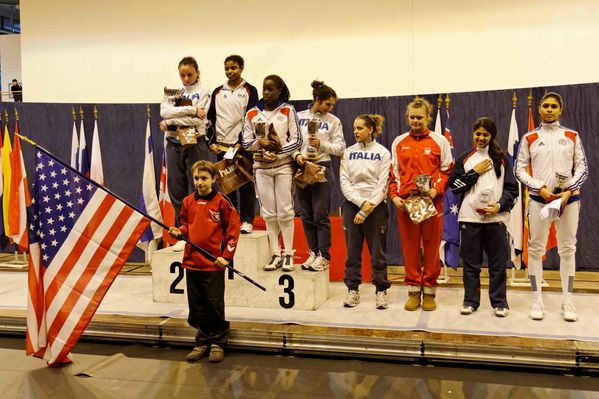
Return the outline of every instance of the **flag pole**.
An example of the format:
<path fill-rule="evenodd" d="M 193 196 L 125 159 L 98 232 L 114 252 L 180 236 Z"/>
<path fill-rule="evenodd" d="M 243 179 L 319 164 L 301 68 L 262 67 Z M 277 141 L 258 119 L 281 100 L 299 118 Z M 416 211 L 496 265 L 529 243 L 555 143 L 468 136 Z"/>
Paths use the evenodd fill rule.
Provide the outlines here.
<path fill-rule="evenodd" d="M 45 154 L 53 159 L 64 167 L 68 169 L 87 180 L 97 188 L 100 189 L 113 196 L 151 221 L 162 227 L 163 229 L 170 230 L 170 227 L 169 227 L 153 217 L 149 215 L 111 191 L 92 180 L 84 176 L 79 172 L 56 157 L 48 151 L 23 135 L 18 134 L 18 136 Z M 260 289 L 266 292 L 266 288 L 229 264 L 227 264 L 226 267 Z M 196 244 L 184 237 L 179 237 L 184 241 L 190 245 L 209 259 L 213 261 L 216 260 L 216 257 Z"/>

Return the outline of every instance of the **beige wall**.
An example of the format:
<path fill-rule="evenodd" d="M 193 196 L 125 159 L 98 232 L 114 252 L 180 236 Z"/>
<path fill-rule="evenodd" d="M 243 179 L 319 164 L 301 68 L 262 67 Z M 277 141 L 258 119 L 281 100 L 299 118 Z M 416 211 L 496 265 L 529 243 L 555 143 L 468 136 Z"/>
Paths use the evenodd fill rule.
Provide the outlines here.
<path fill-rule="evenodd" d="M 479 90 L 599 81 L 597 46 L 599 42 L 599 1 L 521 0 L 488 1 L 482 0 L 371 0 L 310 0 L 286 2 L 215 0 L 194 1 L 72 0 L 21 0 L 23 78 L 27 83 L 26 101 L 61 102 L 158 102 L 163 85 L 178 86 L 177 63 L 184 55 L 194 55 L 200 64 L 204 84 L 212 89 L 224 80 L 221 61 L 230 53 L 240 53 L 246 60 L 245 78 L 259 87 L 265 74 L 278 73 L 287 81 L 294 99 L 310 97 L 309 81 L 317 77 L 334 87 L 341 97 L 362 97 Z"/>
<path fill-rule="evenodd" d="M 9 91 L 9 85 L 14 78 L 21 82 L 21 35 L 11 34 L 9 35 L 0 35 L 0 62 L 1 76 L 0 76 L 2 91 Z M 9 94 L 5 93 L 2 96 L 2 101 L 13 101 Z"/>

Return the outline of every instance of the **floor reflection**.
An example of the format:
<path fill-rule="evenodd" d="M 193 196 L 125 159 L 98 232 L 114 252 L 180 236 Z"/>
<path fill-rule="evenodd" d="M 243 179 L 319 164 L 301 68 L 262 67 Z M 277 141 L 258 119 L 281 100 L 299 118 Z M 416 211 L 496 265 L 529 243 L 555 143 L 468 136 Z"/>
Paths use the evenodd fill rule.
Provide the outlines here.
<path fill-rule="evenodd" d="M 0 397 L 5 398 L 197 398 L 412 398 L 523 398 L 530 399 L 541 398 L 578 399 L 599 397 L 599 382 L 594 378 L 524 372 L 498 371 L 482 369 L 418 366 L 365 360 L 281 356 L 270 354 L 229 351 L 221 364 L 210 364 L 205 360 L 195 363 L 188 363 L 183 360 L 189 348 L 162 348 L 140 345 L 120 345 L 89 343 L 78 343 L 74 364 L 58 369 L 48 369 L 39 359 L 31 359 L 24 356 L 22 339 L 0 338 Z"/>

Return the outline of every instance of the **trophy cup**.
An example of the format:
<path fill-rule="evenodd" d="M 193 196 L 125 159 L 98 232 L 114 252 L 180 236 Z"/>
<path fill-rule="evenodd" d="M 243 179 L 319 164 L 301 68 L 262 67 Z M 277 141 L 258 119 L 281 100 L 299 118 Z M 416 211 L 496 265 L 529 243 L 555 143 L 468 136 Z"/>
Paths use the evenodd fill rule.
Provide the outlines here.
<path fill-rule="evenodd" d="M 308 126 L 308 132 L 309 138 L 316 138 L 320 121 L 317 119 L 310 119 L 307 124 Z M 315 146 L 308 145 L 307 149 L 306 158 L 311 161 L 316 160 L 318 155 L 318 150 Z"/>
<path fill-rule="evenodd" d="M 558 171 L 556 171 L 555 174 L 557 182 L 556 186 L 553 191 L 553 194 L 559 194 L 563 192 L 565 188 L 565 184 L 566 182 L 570 177 L 569 173 Z"/>
<path fill-rule="evenodd" d="M 257 121 L 255 125 L 255 134 L 257 139 L 265 138 L 268 130 L 268 123 L 265 121 Z M 264 157 L 264 154 L 265 150 L 261 148 L 257 150 L 256 150 L 253 155 L 253 159 L 256 161 L 262 161 Z"/>
<path fill-rule="evenodd" d="M 418 190 L 421 194 L 425 194 L 429 192 L 430 188 L 431 176 L 426 174 L 422 174 L 415 177 L 414 182 Z"/>

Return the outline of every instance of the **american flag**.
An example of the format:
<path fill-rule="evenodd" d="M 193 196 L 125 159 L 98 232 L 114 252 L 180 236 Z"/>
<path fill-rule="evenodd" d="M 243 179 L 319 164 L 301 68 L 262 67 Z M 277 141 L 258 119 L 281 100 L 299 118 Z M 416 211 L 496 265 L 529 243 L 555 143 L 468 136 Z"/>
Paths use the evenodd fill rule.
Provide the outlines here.
<path fill-rule="evenodd" d="M 70 361 L 70 352 L 89 323 L 110 286 L 149 223 L 143 215 L 40 148 L 36 147 L 36 174 L 33 193 L 32 204 L 29 209 L 30 239 L 27 328 L 27 354 L 45 358 L 50 366 L 57 365 Z"/>

